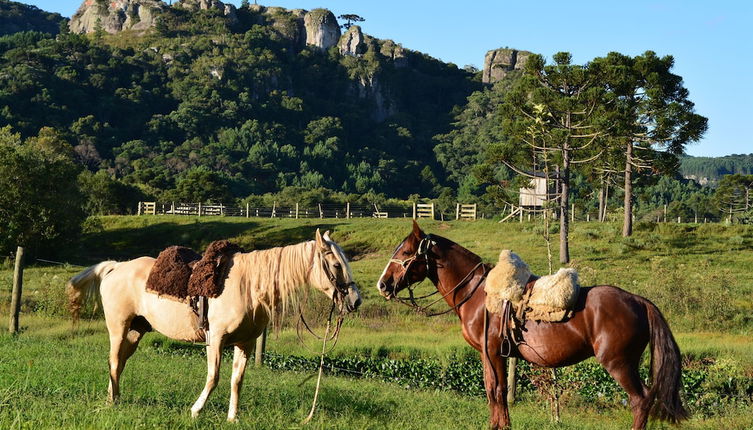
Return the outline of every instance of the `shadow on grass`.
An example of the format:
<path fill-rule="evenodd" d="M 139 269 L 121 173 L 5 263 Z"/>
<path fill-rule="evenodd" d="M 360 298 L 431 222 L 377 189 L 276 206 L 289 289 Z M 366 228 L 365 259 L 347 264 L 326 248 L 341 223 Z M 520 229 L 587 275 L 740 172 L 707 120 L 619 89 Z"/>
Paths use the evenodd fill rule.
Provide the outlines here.
<path fill-rule="evenodd" d="M 245 223 L 214 221 L 203 222 L 197 222 L 190 224 L 180 224 L 173 222 L 162 222 L 140 227 L 131 227 L 91 233 L 84 236 L 76 253 L 78 258 L 93 263 L 109 258 L 123 260 L 147 255 L 156 257 L 164 249 L 173 245 L 179 245 L 202 251 L 212 241 L 234 237 L 242 233 L 258 228 L 258 223 L 252 222 Z"/>
<path fill-rule="evenodd" d="M 316 229 L 320 228 L 322 232 L 336 228 L 337 224 L 323 223 L 279 229 L 279 224 L 271 223 L 262 223 L 254 221 L 244 222 L 209 221 L 203 222 L 198 221 L 188 224 L 181 224 L 174 222 L 162 222 L 141 227 L 132 227 L 109 230 L 88 234 L 83 237 L 78 248 L 71 257 L 81 264 L 91 264 L 107 259 L 125 260 L 143 256 L 156 256 L 167 247 L 177 245 L 189 247 L 201 253 L 213 240 L 230 239 L 242 246 L 248 251 L 288 245 L 314 239 Z"/>

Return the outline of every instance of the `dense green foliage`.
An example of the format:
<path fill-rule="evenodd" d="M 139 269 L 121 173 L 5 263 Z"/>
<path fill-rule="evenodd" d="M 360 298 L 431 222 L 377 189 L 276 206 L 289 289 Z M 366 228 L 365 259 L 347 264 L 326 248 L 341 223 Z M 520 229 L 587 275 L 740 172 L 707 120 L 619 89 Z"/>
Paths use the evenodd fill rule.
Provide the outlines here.
<path fill-rule="evenodd" d="M 0 36 L 25 31 L 34 31 L 43 33 L 56 34 L 60 31 L 61 25 L 67 25 L 67 19 L 56 13 L 49 13 L 41 10 L 34 6 L 7 0 L 0 0 Z"/>
<path fill-rule="evenodd" d="M 54 38 L 37 33 L 20 33 L 0 38 L 0 125 L 9 125 L 26 137 L 36 135 L 42 127 L 52 127 L 73 146 L 79 162 L 92 172 L 103 171 L 113 178 L 136 186 L 152 198 L 224 201 L 296 186 L 365 194 L 371 192 L 403 197 L 416 193 L 434 195 L 441 169 L 434 160 L 432 136 L 447 129 L 449 111 L 479 85 L 470 73 L 417 52 L 401 49 L 392 42 L 367 38 L 367 51 L 361 56 L 342 56 L 335 47 L 324 53 L 314 47 L 298 48 L 262 15 L 245 8 L 238 11 L 239 24 L 232 26 L 216 11 L 189 12 L 170 7 L 154 32 L 139 37 L 130 33 L 84 36 L 67 33 Z M 198 181 L 210 183 L 198 191 L 192 188 Z M 279 11 L 276 24 L 291 12 Z"/>
<path fill-rule="evenodd" d="M 706 179 L 712 183 L 717 182 L 722 176 L 732 174 L 743 174 L 748 175 L 753 174 L 753 154 L 734 154 L 720 157 L 697 157 L 687 156 L 681 157 L 681 162 L 680 171 L 684 177 L 695 177 L 698 181 Z"/>
<path fill-rule="evenodd" d="M 70 244 L 78 235 L 85 215 L 82 206 L 83 196 L 80 191 L 76 180 L 80 167 L 73 162 L 70 147 L 47 129 L 43 130 L 38 137 L 23 141 L 19 134 L 12 133 L 9 126 L 0 129 L 0 225 L 0 254 L 6 255 L 17 246 L 27 247 L 33 253 L 43 250 L 48 255 L 55 255 L 62 246 Z"/>

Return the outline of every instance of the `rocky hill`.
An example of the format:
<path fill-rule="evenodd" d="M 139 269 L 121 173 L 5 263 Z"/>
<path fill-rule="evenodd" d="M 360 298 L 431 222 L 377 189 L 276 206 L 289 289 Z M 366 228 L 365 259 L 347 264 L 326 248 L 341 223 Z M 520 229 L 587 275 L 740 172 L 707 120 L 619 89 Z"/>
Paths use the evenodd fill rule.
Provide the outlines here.
<path fill-rule="evenodd" d="M 252 5 L 237 8 L 217 0 L 180 0 L 169 5 L 157 0 L 85 0 L 71 20 L 70 31 L 55 38 L 37 35 L 9 36 L 0 47 L 0 127 L 9 126 L 24 137 L 53 136 L 70 144 L 78 161 L 98 178 L 113 178 L 152 198 L 189 201 L 226 200 L 295 188 L 405 197 L 415 193 L 434 197 L 447 190 L 446 176 L 434 153 L 434 137 L 451 127 L 453 107 L 464 104 L 471 93 L 482 88 L 480 76 L 390 41 L 374 38 L 355 25 L 343 32 L 333 13 L 325 9 L 302 10 Z"/>
<path fill-rule="evenodd" d="M 12 34 L 23 31 L 36 31 L 44 33 L 56 34 L 59 32 L 61 23 L 67 20 L 57 13 L 49 13 L 41 10 L 34 6 L 24 4 L 5 0 L 0 0 L 0 35 Z"/>

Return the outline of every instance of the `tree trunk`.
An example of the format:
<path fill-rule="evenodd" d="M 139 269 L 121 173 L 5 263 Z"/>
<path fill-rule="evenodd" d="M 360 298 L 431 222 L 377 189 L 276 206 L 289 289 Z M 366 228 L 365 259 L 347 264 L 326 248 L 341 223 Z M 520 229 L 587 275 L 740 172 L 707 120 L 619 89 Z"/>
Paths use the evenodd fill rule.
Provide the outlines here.
<path fill-rule="evenodd" d="M 599 207 L 598 208 L 598 220 L 601 222 L 603 218 L 604 209 L 605 191 L 605 181 L 603 177 L 602 179 L 600 189 L 599 188 L 598 203 Z"/>
<path fill-rule="evenodd" d="M 560 172 L 560 244 L 560 263 L 565 264 L 570 262 L 568 238 L 569 220 L 568 212 L 569 208 L 569 183 L 570 151 L 566 144 L 562 151 L 563 160 L 562 163 L 562 168 Z"/>
<path fill-rule="evenodd" d="M 626 150 L 626 161 L 624 179 L 625 180 L 624 187 L 625 194 L 624 195 L 624 210 L 623 237 L 627 237 L 632 235 L 632 217 L 633 213 L 632 200 L 632 162 L 633 146 L 632 142 L 628 142 Z"/>

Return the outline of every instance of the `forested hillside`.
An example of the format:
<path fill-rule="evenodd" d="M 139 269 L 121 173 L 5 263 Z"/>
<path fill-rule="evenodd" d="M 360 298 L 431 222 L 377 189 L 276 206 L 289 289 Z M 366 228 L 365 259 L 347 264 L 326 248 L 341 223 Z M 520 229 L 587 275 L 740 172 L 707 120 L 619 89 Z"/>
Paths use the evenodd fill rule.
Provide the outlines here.
<path fill-rule="evenodd" d="M 481 85 L 478 76 L 387 40 L 377 40 L 361 33 L 352 53 L 336 45 L 324 50 L 314 46 L 298 45 L 284 24 L 296 21 L 295 11 L 242 7 L 230 19 L 217 9 L 191 11 L 174 7 L 165 9 L 156 27 L 145 32 L 126 31 L 110 35 L 100 29 L 86 36 L 67 32 L 56 37 L 38 32 L 26 32 L 0 37 L 0 126 L 9 126 L 25 138 L 47 133 L 70 144 L 78 161 L 93 173 L 125 182 L 150 198 L 226 201 L 294 186 L 358 193 L 382 193 L 401 198 L 417 192 L 429 197 L 441 191 L 444 174 L 433 153 L 433 136 L 448 130 L 451 110 Z"/>
<path fill-rule="evenodd" d="M 60 30 L 60 25 L 67 25 L 67 19 L 56 13 L 49 13 L 41 10 L 36 7 L 6 0 L 0 0 L 0 36 L 23 31 L 36 31 L 53 34 L 57 34 Z"/>
<path fill-rule="evenodd" d="M 720 157 L 694 157 L 690 156 L 682 157 L 681 162 L 681 172 L 684 177 L 695 179 L 702 183 L 716 183 L 723 175 L 738 174 L 748 175 L 753 174 L 753 153 L 749 154 L 736 154 Z"/>

